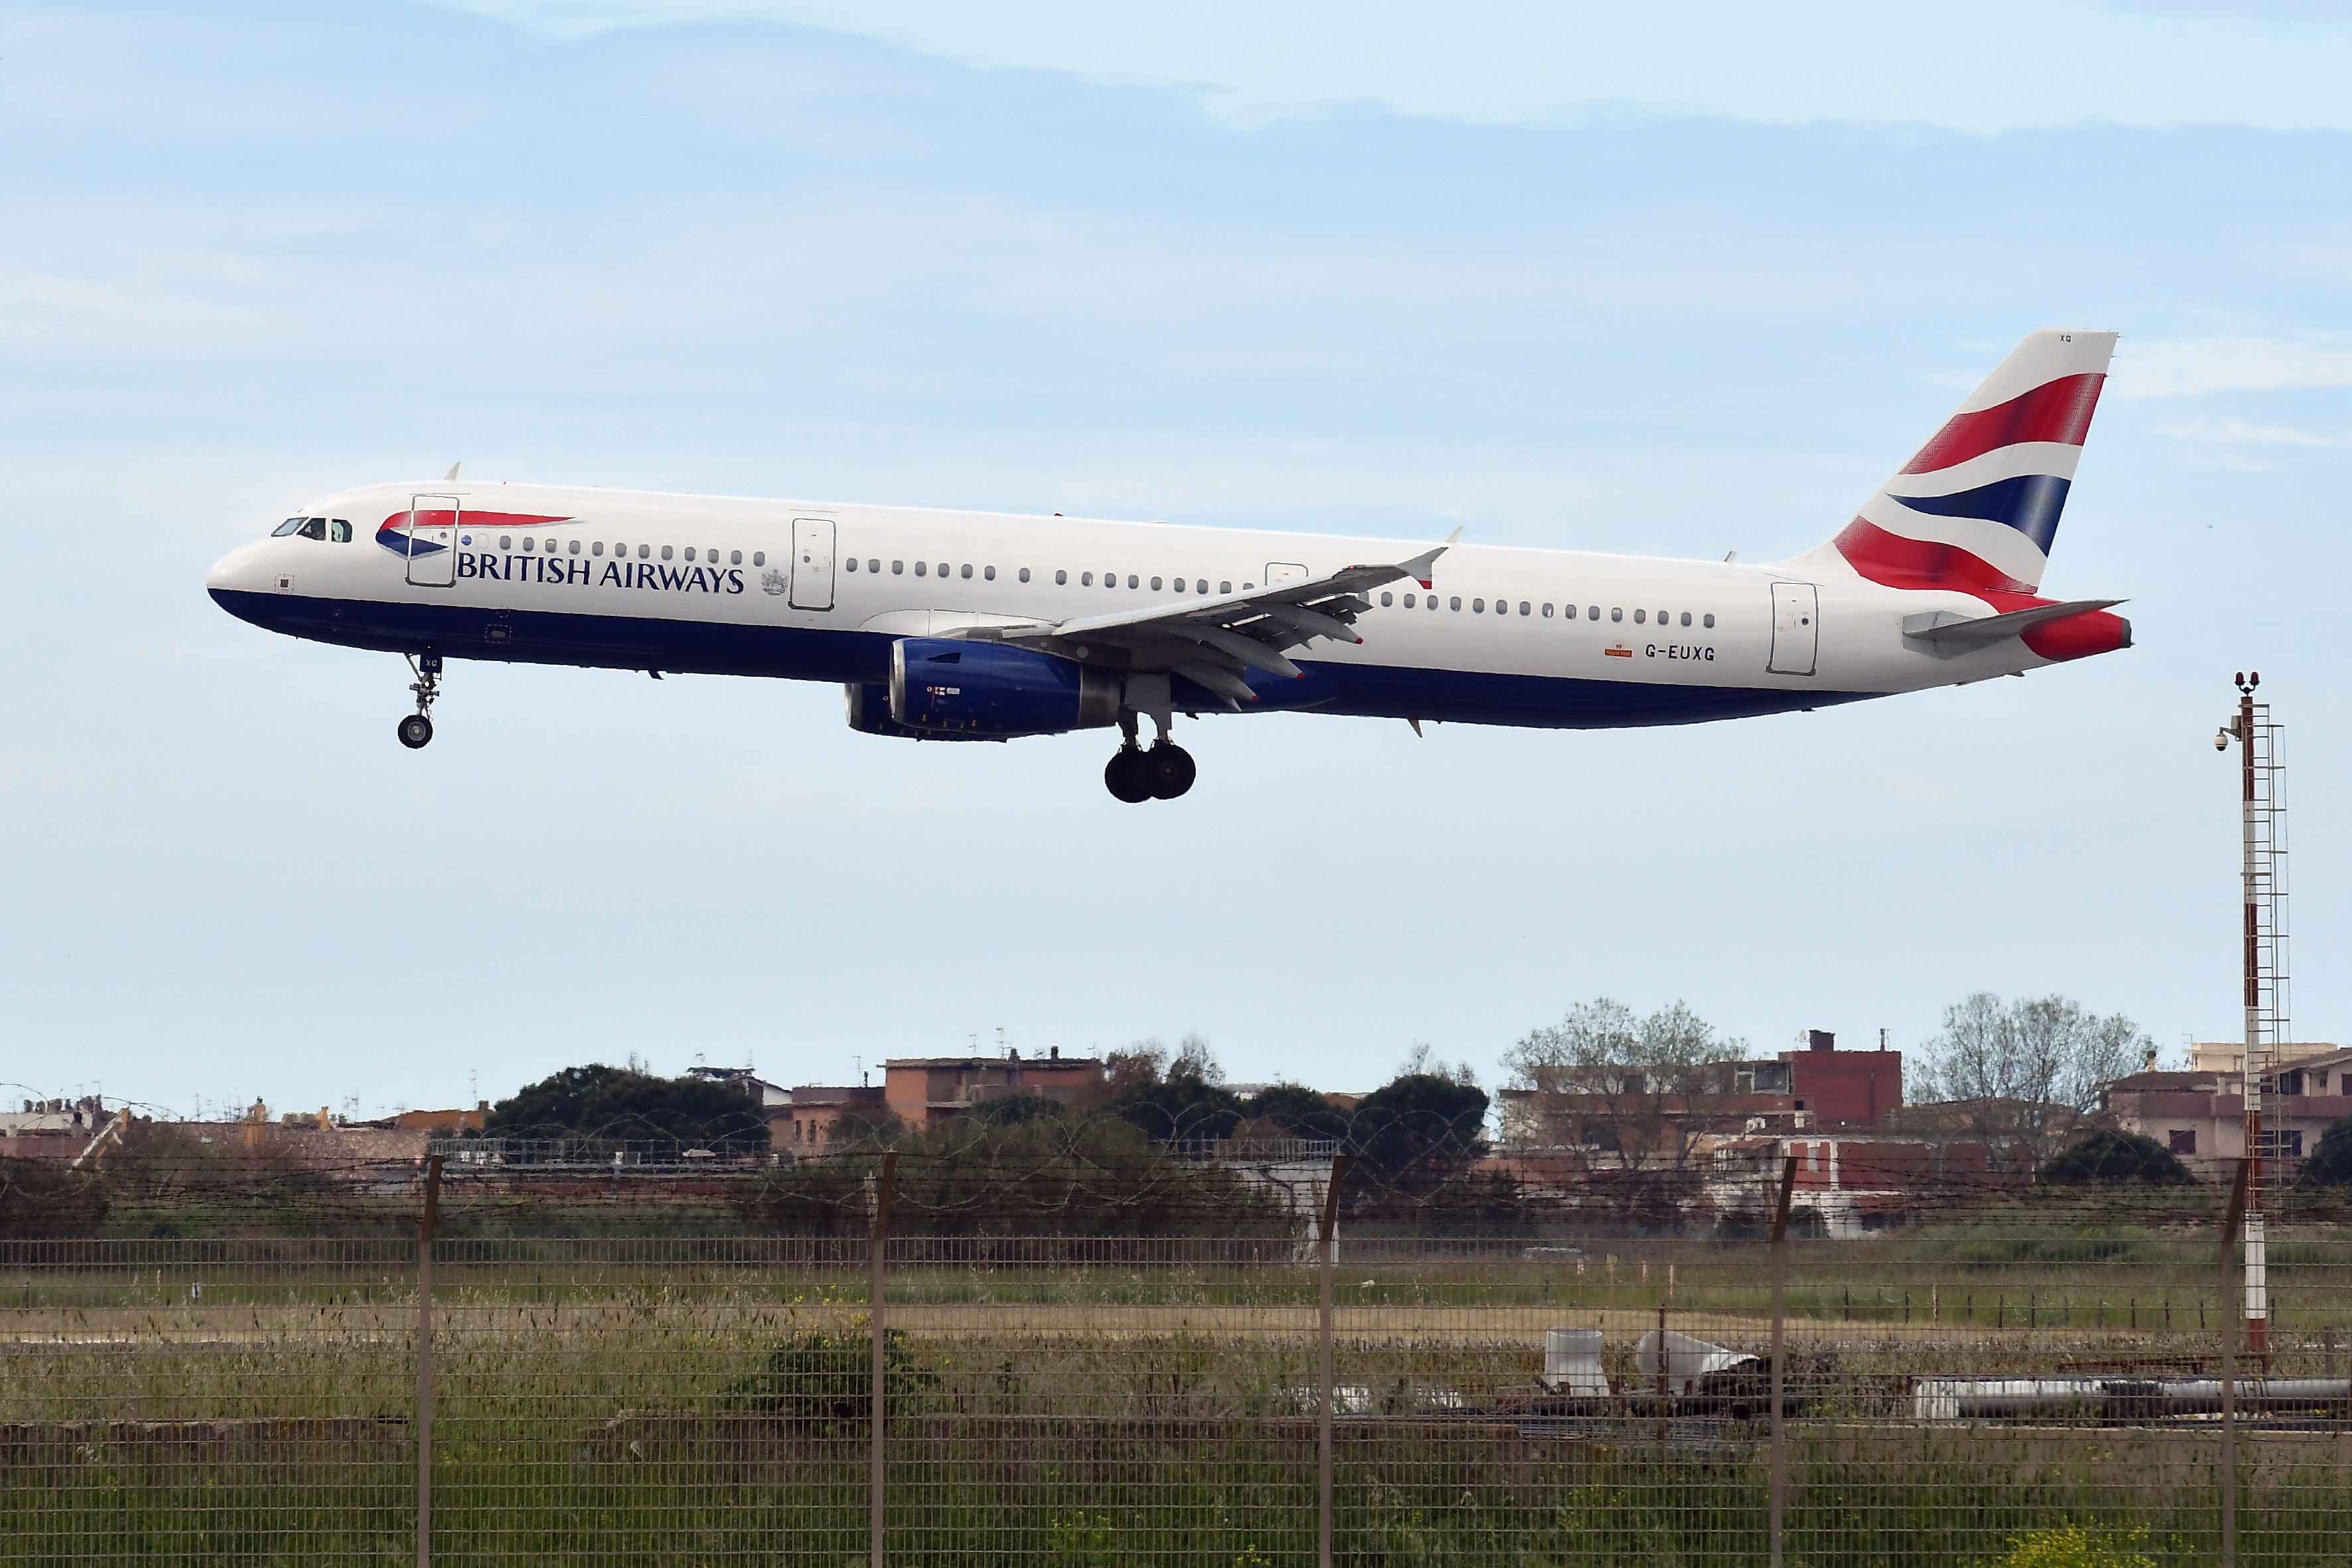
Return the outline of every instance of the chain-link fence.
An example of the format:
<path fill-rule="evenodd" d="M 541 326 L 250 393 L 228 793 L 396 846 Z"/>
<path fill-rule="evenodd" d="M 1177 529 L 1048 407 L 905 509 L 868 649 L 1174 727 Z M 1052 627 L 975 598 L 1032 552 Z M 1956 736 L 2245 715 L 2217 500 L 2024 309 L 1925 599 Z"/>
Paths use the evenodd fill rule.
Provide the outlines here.
<path fill-rule="evenodd" d="M 2322 1215 L 2273 1226 L 2267 1349 L 2244 1347 L 2226 1194 L 2210 1190 L 1915 1193 L 1903 1222 L 1836 1240 L 1763 1223 L 1676 1235 L 1601 1226 L 1570 1192 L 1503 1237 L 1354 1234 L 1320 1184 L 1289 1226 L 1174 1237 L 949 1234 L 915 1199 L 926 1172 L 874 1165 L 835 1194 L 857 1223 L 821 1235 L 495 1237 L 496 1191 L 463 1197 L 467 1225 L 419 1247 L 425 1193 L 404 1197 L 409 1237 L 69 1239 L 0 1242 L 0 1557 L 9 1561 L 1186 1563 L 2341 1563 L 2352 1560 L 2352 1235 Z M 626 1200 L 659 1229 L 659 1199 Z"/>

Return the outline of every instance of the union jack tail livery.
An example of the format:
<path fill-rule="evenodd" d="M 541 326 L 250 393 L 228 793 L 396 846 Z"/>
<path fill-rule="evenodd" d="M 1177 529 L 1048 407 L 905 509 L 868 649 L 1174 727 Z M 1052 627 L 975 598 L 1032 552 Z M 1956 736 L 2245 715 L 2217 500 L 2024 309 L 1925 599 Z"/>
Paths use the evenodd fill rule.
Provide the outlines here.
<path fill-rule="evenodd" d="M 2046 330 L 2030 334 L 1832 541 L 1835 554 L 1863 578 L 1893 588 L 1955 590 L 1977 595 L 2004 610 L 2015 607 L 1994 595 L 2032 595 L 2037 592 L 2116 340 L 2116 332 Z"/>

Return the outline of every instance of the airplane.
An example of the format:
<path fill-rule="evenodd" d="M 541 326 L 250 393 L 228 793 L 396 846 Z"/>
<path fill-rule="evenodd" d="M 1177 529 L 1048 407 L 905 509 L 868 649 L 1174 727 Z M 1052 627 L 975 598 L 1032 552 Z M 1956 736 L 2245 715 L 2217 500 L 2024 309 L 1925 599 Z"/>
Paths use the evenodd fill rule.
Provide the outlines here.
<path fill-rule="evenodd" d="M 2051 329 L 2032 333 L 1830 541 L 1778 563 L 1699 562 L 1508 547 L 1230 530 L 1134 521 L 656 493 L 445 479 L 352 488 L 314 502 L 212 567 L 208 592 L 231 615 L 292 637 L 405 656 L 416 704 L 396 730 L 408 748 L 425 747 L 449 658 L 840 682 L 853 730 L 914 740 L 997 741 L 1116 725 L 1121 736 L 1103 779 L 1121 802 L 1182 796 L 1198 770 L 1171 735 L 1176 713 L 1303 711 L 1440 722 L 1580 729 L 1690 723 L 1790 711 L 2011 675 L 2130 647 L 2132 630 L 2110 599 L 2048 600 L 2038 588 L 2118 334 Z"/>

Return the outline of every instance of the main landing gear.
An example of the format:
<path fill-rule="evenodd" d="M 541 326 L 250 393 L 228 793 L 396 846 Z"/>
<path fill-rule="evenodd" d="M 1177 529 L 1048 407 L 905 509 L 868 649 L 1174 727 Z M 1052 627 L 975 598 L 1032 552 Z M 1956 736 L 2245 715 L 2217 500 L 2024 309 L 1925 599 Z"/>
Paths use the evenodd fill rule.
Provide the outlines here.
<path fill-rule="evenodd" d="M 412 750 L 424 748 L 431 740 L 435 730 L 428 713 L 438 694 L 438 681 L 443 669 L 443 657 L 436 652 L 427 652 L 418 656 L 406 656 L 416 679 L 410 688 L 417 698 L 417 711 L 400 720 L 395 732 L 403 744 Z"/>
<path fill-rule="evenodd" d="M 1149 799 L 1174 799 L 1185 794 L 1194 784 L 1198 769 L 1191 754 L 1170 739 L 1163 722 L 1155 743 L 1147 751 L 1139 746 L 1134 716 L 1122 715 L 1124 743 L 1105 767 L 1104 781 L 1110 794 L 1120 801 L 1135 805 Z"/>

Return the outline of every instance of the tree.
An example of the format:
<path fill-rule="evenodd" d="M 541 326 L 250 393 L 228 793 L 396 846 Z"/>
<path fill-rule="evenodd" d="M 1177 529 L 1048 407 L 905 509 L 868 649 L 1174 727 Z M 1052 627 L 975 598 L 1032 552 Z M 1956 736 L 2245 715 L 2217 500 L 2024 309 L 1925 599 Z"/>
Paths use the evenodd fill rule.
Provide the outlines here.
<path fill-rule="evenodd" d="M 2195 1178 L 2168 1149 L 2146 1136 L 2100 1128 L 2072 1145 L 2037 1171 L 2037 1182 L 2062 1184 L 2127 1182 L 2158 1185 L 2191 1184 Z"/>
<path fill-rule="evenodd" d="M 1282 1135 L 1295 1138 L 1343 1141 L 1349 1135 L 1349 1114 L 1332 1104 L 1327 1097 L 1307 1087 L 1289 1083 L 1275 1083 L 1242 1101 L 1243 1113 L 1249 1119 L 1279 1126 Z"/>
<path fill-rule="evenodd" d="M 1638 1020 L 1627 1006 L 1607 996 L 1571 1007 L 1559 1024 L 1534 1029 L 1506 1053 L 1505 1065 L 1514 1074 L 1514 1087 L 1535 1090 L 1544 1140 L 1613 1151 L 1627 1171 L 1653 1154 L 1683 1171 L 1700 1137 L 1714 1129 L 1735 1087 L 1726 1059 L 1745 1057 L 1746 1041 L 1718 1038 L 1712 1026 L 1678 1000 Z"/>
<path fill-rule="evenodd" d="M 2308 1185 L 2352 1185 L 2352 1116 L 2332 1121 L 2324 1131 L 2305 1160 L 2300 1181 Z"/>
<path fill-rule="evenodd" d="M 1241 1100 L 1216 1079 L 1223 1078 L 1199 1036 L 1190 1036 L 1162 1078 L 1155 1069 L 1148 1078 L 1130 1065 L 1160 1060 L 1157 1041 L 1114 1055 L 1112 1059 L 1129 1069 L 1129 1082 L 1111 1096 L 1105 1108 L 1109 1113 L 1138 1127 L 1150 1138 L 1165 1142 L 1214 1141 L 1229 1137 L 1244 1117 Z"/>
<path fill-rule="evenodd" d="M 1490 1101 L 1485 1091 L 1448 1077 L 1424 1072 L 1406 1072 L 1363 1098 L 1353 1118 L 1351 1144 L 1368 1179 L 1394 1187 L 1433 1188 L 1464 1173 L 1484 1150 L 1483 1127 Z"/>
<path fill-rule="evenodd" d="M 758 1106 L 739 1089 L 698 1079 L 663 1079 L 632 1068 L 593 1064 L 563 1069 L 498 1103 L 484 1123 L 487 1134 L 525 1139 L 574 1141 L 613 1150 L 632 1144 L 668 1143 L 740 1152 L 766 1145 L 766 1122 Z"/>
<path fill-rule="evenodd" d="M 2070 999 L 2056 995 L 2007 1002 L 1989 992 L 1979 992 L 1947 1008 L 1942 1032 L 1930 1043 L 1916 1079 L 1923 1100 L 1961 1103 L 1970 1128 L 1993 1158 L 2006 1154 L 2022 1170 L 2049 1157 L 2086 1113 L 2098 1107 L 2105 1085 L 2134 1069 L 2150 1041 L 2126 1015 L 2093 1016 Z"/>

